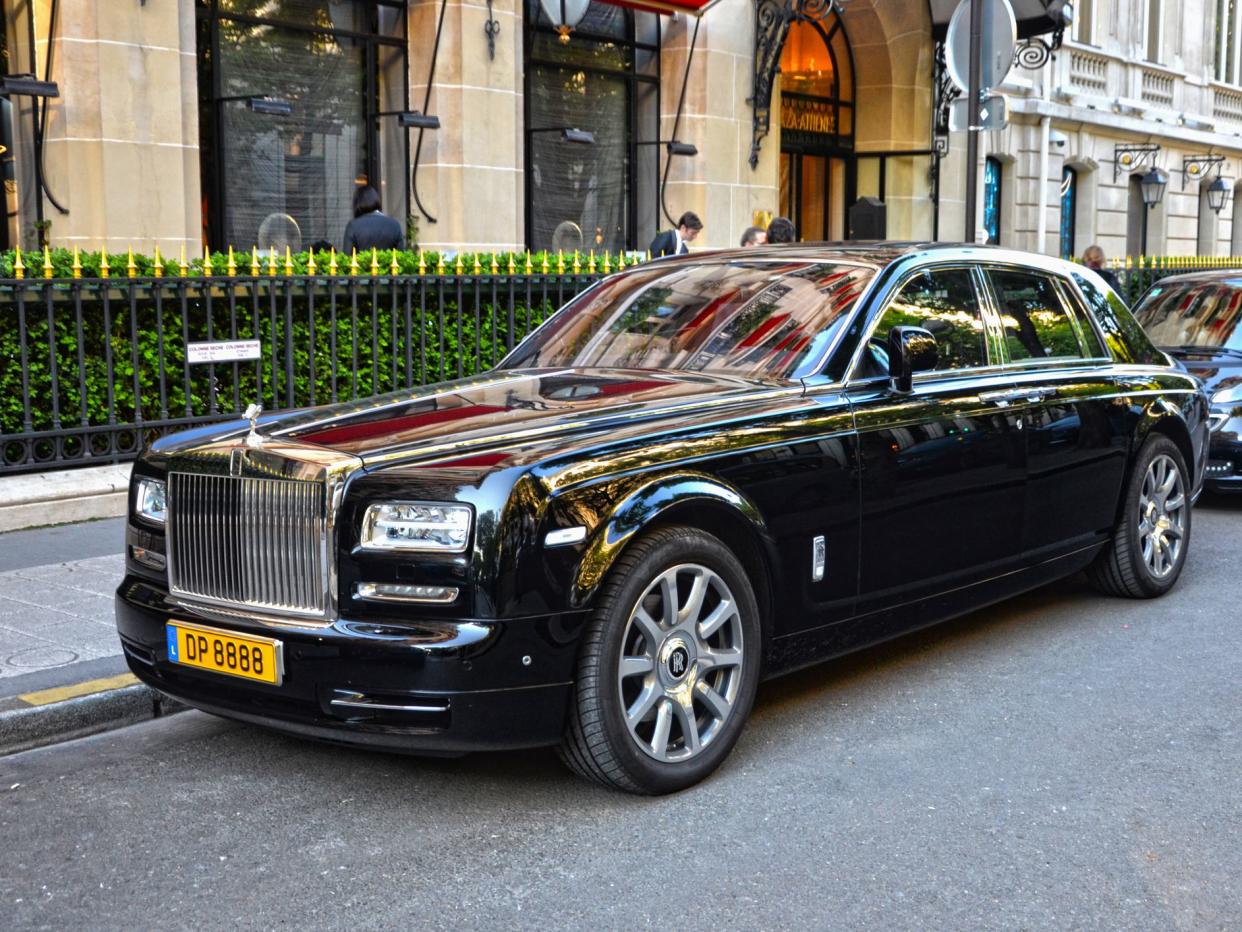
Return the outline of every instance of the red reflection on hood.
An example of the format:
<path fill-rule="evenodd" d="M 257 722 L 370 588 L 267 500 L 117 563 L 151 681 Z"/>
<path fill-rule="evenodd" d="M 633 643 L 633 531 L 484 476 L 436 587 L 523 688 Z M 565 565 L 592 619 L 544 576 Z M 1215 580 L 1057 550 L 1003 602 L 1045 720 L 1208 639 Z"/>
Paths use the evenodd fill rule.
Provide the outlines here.
<path fill-rule="evenodd" d="M 327 428 L 304 435 L 300 439 L 328 446 L 335 444 L 350 443 L 433 424 L 463 420 L 506 411 L 505 407 L 486 405 L 469 405 L 461 407 L 437 410 L 401 417 L 381 417 L 359 423 Z"/>

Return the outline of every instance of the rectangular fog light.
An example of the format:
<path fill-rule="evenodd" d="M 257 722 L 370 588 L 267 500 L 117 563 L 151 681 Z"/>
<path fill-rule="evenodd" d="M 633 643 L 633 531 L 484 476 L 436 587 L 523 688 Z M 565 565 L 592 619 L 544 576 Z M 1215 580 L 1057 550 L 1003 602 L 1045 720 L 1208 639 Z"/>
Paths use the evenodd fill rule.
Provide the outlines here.
<path fill-rule="evenodd" d="M 448 587 L 379 583 L 356 583 L 355 594 L 358 598 L 371 601 L 413 603 L 438 604 L 447 604 L 456 600 L 459 590 L 455 587 Z"/>

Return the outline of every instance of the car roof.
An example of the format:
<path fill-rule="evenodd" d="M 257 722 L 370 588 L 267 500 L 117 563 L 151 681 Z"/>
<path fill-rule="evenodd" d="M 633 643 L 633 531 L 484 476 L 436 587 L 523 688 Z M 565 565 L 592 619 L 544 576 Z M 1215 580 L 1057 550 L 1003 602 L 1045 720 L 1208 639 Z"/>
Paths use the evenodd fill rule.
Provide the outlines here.
<path fill-rule="evenodd" d="M 904 241 L 844 241 L 782 244 L 698 251 L 679 256 L 663 257 L 656 261 L 679 264 L 693 264 L 713 261 L 728 261 L 742 258 L 750 260 L 782 260 L 828 261 L 836 259 L 864 264 L 879 270 L 901 260 L 912 259 L 978 261 L 1019 264 L 1064 274 L 1084 267 L 1047 255 L 1010 249 L 999 246 L 946 242 Z"/>
<path fill-rule="evenodd" d="M 1152 282 L 1152 285 L 1187 284 L 1195 284 L 1229 280 L 1242 280 L 1242 268 L 1233 268 L 1229 269 L 1215 269 L 1165 276 Z"/>

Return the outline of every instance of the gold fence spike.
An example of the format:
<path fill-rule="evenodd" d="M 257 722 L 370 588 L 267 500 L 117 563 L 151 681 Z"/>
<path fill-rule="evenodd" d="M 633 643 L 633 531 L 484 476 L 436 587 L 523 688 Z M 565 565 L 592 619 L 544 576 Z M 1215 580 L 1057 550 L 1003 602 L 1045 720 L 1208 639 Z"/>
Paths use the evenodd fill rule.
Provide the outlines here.
<path fill-rule="evenodd" d="M 134 257 L 133 249 L 131 246 L 128 251 L 127 270 L 127 277 L 133 278 L 137 276 L 137 268 Z"/>
<path fill-rule="evenodd" d="M 545 275 L 549 274 L 550 269 L 548 252 L 546 250 L 542 253 L 541 262 L 541 273 Z"/>
<path fill-rule="evenodd" d="M 72 276 L 75 279 L 81 279 L 82 267 L 80 261 L 79 249 L 75 244 L 73 251 Z"/>
<path fill-rule="evenodd" d="M 204 250 L 203 264 L 202 262 L 203 275 L 209 277 L 215 273 L 211 259 L 211 252 L 208 246 Z"/>
<path fill-rule="evenodd" d="M 277 271 L 277 255 L 275 246 L 271 246 L 269 250 L 267 269 L 269 276 L 275 276 Z"/>
<path fill-rule="evenodd" d="M 533 256 L 528 250 L 525 255 L 525 274 L 529 275 L 533 274 Z"/>
<path fill-rule="evenodd" d="M 230 277 L 236 276 L 237 270 L 233 246 L 229 245 L 226 260 L 226 274 Z M 210 255 L 209 249 L 206 255 Z"/>
<path fill-rule="evenodd" d="M 515 275 L 517 270 L 515 255 L 511 250 L 508 255 L 507 271 L 510 276 Z"/>
<path fill-rule="evenodd" d="M 626 268 L 625 255 L 624 249 L 620 249 L 618 254 L 616 267 L 619 272 Z"/>
<path fill-rule="evenodd" d="M 446 269 L 443 252 L 441 251 L 437 253 L 436 274 L 442 276 L 446 274 Z"/>
<path fill-rule="evenodd" d="M 291 249 L 289 245 L 286 245 L 286 249 L 284 265 L 284 272 L 286 276 L 292 276 L 294 269 L 291 253 Z"/>
<path fill-rule="evenodd" d="M 499 269 L 498 258 L 495 252 L 491 253 L 490 274 L 494 276 L 499 275 Z"/>
<path fill-rule="evenodd" d="M 54 274 L 54 270 L 52 264 L 50 256 L 50 251 L 49 247 L 45 245 L 43 248 L 44 257 L 43 266 L 43 274 L 44 278 L 52 278 Z"/>
<path fill-rule="evenodd" d="M 317 265 L 315 261 L 315 252 L 313 248 L 308 250 L 307 266 L 307 272 L 309 276 L 315 276 L 317 271 Z"/>
<path fill-rule="evenodd" d="M 184 278 L 188 275 L 189 267 L 186 256 L 186 248 L 184 244 L 182 244 L 180 249 L 179 262 L 179 275 Z"/>
<path fill-rule="evenodd" d="M 390 268 L 391 274 L 394 278 L 398 276 L 400 272 L 400 266 L 398 260 L 398 254 L 395 248 L 391 252 L 391 261 Z"/>
<path fill-rule="evenodd" d="M 594 249 L 590 250 L 587 266 L 587 270 L 589 274 L 595 274 L 596 270 L 596 262 L 594 253 Z"/>
<path fill-rule="evenodd" d="M 158 244 L 156 244 L 154 250 L 153 272 L 155 277 L 159 278 L 163 276 L 164 265 L 163 265 Z"/>
<path fill-rule="evenodd" d="M 425 252 L 420 248 L 418 256 L 418 276 L 425 276 L 426 272 Z"/>
<path fill-rule="evenodd" d="M 580 274 L 582 269 L 579 252 L 576 248 L 573 254 L 573 259 L 572 270 L 575 275 Z"/>
<path fill-rule="evenodd" d="M 652 256 L 650 249 L 647 249 L 645 255 L 645 261 L 650 263 Z"/>
<path fill-rule="evenodd" d="M 606 275 L 610 274 L 612 270 L 611 259 L 609 251 L 605 249 L 602 264 L 602 272 Z"/>
<path fill-rule="evenodd" d="M 377 277 L 379 273 L 378 251 L 376 247 L 372 247 L 372 254 L 370 268 L 371 277 Z"/>
<path fill-rule="evenodd" d="M 332 277 L 338 275 L 338 266 L 336 258 L 335 248 L 330 246 L 329 269 L 329 273 Z"/>
<path fill-rule="evenodd" d="M 561 275 L 565 274 L 565 263 L 563 250 L 558 250 L 557 269 L 557 274 Z"/>
<path fill-rule="evenodd" d="M 109 279 L 110 268 L 108 262 L 108 256 L 105 242 L 100 254 L 100 258 L 99 271 L 101 279 Z"/>
<path fill-rule="evenodd" d="M 20 248 L 15 248 L 15 257 L 13 266 L 14 276 L 17 279 L 24 279 L 25 275 L 25 266 L 23 262 Z"/>
<path fill-rule="evenodd" d="M 475 276 L 482 274 L 482 266 L 480 260 L 479 253 L 475 252 L 473 256 L 473 265 L 472 269 Z"/>
<path fill-rule="evenodd" d="M 454 268 L 455 274 L 459 276 L 463 275 L 465 270 L 463 257 L 460 252 L 458 252 Z"/>
<path fill-rule="evenodd" d="M 255 277 L 259 277 L 261 270 L 260 261 L 258 257 L 257 246 L 252 246 L 250 274 Z"/>
<path fill-rule="evenodd" d="M 356 246 L 351 251 L 351 256 L 349 266 L 349 274 L 352 276 L 357 276 L 359 268 Z"/>

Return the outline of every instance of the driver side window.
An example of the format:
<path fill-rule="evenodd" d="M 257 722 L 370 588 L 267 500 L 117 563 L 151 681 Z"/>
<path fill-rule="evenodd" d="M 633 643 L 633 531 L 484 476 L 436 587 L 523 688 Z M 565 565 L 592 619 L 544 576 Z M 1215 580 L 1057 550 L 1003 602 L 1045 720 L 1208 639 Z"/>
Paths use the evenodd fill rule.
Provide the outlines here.
<path fill-rule="evenodd" d="M 860 372 L 864 378 L 887 374 L 888 361 L 886 348 L 890 331 L 896 326 L 918 326 L 927 330 L 936 338 L 938 353 L 937 371 L 982 367 L 988 364 L 985 332 L 978 299 L 971 272 L 964 268 L 924 270 L 907 282 L 883 315 L 864 354 Z"/>

